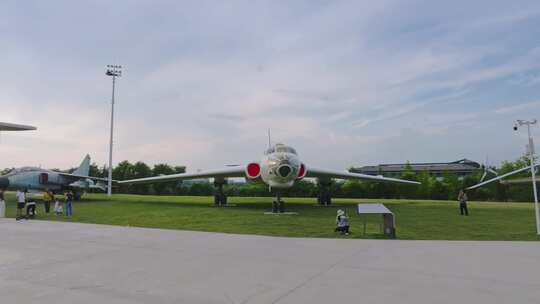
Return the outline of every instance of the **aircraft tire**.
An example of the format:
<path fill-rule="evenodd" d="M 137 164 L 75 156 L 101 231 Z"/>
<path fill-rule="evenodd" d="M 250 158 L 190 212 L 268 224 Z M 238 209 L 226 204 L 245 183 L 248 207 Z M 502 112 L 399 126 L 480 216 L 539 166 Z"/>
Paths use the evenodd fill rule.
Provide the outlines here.
<path fill-rule="evenodd" d="M 329 193 L 325 193 L 324 196 L 324 205 L 327 206 L 331 204 L 331 197 Z"/>
<path fill-rule="evenodd" d="M 278 203 L 275 201 L 273 201 L 272 206 L 272 213 L 278 213 Z"/>
<path fill-rule="evenodd" d="M 227 205 L 227 197 L 224 193 L 221 197 L 221 205 Z"/>

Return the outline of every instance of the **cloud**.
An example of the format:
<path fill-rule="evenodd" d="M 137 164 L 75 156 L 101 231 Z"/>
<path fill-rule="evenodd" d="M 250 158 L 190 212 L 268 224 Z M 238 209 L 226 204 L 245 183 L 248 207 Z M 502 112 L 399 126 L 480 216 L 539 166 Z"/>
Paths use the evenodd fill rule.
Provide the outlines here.
<path fill-rule="evenodd" d="M 538 109 L 540 106 L 540 101 L 534 101 L 532 102 L 522 103 L 520 104 L 501 107 L 494 110 L 494 113 L 499 114 L 509 114 L 523 111 L 529 109 Z"/>

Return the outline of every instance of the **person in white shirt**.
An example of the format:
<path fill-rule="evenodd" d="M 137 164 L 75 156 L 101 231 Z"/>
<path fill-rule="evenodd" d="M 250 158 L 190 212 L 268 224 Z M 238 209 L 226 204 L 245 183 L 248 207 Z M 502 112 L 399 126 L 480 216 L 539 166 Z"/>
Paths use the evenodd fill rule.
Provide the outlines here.
<path fill-rule="evenodd" d="M 26 189 L 21 189 L 17 191 L 16 195 L 17 203 L 17 207 L 16 220 L 20 220 L 20 219 L 24 218 L 22 214 L 24 207 L 25 209 L 26 199 Z"/>

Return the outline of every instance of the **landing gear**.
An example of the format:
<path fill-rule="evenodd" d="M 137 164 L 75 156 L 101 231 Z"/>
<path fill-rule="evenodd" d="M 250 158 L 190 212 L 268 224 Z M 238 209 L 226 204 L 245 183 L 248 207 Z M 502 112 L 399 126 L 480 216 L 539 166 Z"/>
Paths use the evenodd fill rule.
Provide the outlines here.
<path fill-rule="evenodd" d="M 282 199 L 281 201 L 281 196 L 278 192 L 276 195 L 276 199 L 273 201 L 272 206 L 272 213 L 284 213 L 285 211 L 285 203 Z"/>
<path fill-rule="evenodd" d="M 226 206 L 227 204 L 227 197 L 223 190 L 223 187 L 224 183 L 215 182 L 214 185 L 216 188 L 214 196 L 214 204 L 219 207 L 222 206 Z"/>
<path fill-rule="evenodd" d="M 318 204 L 323 206 L 327 206 L 331 205 L 331 194 L 330 192 L 331 182 L 319 182 L 319 189 L 320 189 L 318 197 Z"/>

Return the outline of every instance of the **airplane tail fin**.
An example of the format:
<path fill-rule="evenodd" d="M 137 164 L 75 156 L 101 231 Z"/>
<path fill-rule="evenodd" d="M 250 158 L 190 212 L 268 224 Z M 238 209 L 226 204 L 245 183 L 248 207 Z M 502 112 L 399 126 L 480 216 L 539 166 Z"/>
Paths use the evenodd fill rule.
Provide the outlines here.
<path fill-rule="evenodd" d="M 72 174 L 77 175 L 84 176 L 88 176 L 90 167 L 90 162 L 91 160 L 89 155 L 86 155 L 86 156 L 83 160 L 80 165 Z"/>

